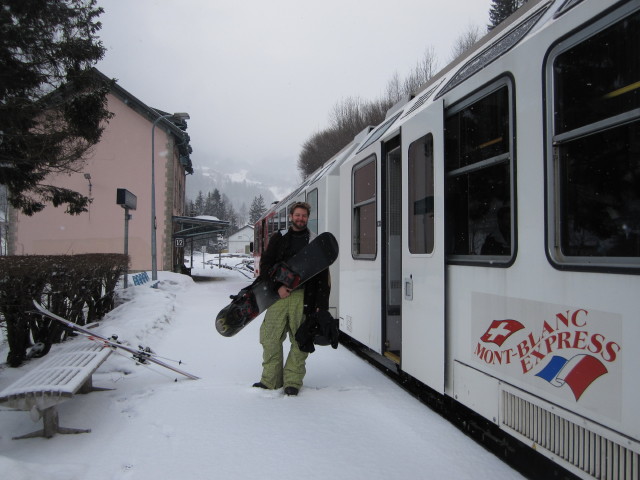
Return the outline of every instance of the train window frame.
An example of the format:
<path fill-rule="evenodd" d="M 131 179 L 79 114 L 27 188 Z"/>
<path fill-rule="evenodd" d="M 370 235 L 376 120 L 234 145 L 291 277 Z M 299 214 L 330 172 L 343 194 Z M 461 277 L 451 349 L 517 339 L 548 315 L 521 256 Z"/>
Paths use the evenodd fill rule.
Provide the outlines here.
<path fill-rule="evenodd" d="M 428 255 L 433 254 L 435 242 L 435 221 L 434 208 L 435 174 L 433 143 L 433 133 L 429 133 L 411 142 L 408 148 L 407 159 L 408 178 L 407 199 L 408 250 L 411 255 Z M 423 155 L 416 154 L 416 148 L 425 147 Z M 423 176 L 416 174 L 422 169 Z M 418 227 L 421 222 L 424 228 Z M 424 185 L 421 190 L 418 185 Z M 423 184 L 417 180 L 424 180 Z M 430 198 L 427 193 L 431 193 Z"/>
<path fill-rule="evenodd" d="M 511 75 L 503 75 L 445 110 L 445 260 L 450 264 L 507 268 L 514 263 L 517 252 L 517 227 L 516 167 L 515 82 Z M 503 131 L 506 138 L 499 137 L 493 141 L 477 145 L 475 151 L 480 152 L 480 158 L 464 158 L 463 152 L 459 151 L 454 155 L 450 146 L 455 134 L 449 123 L 477 106 L 482 109 L 482 102 L 489 99 L 495 94 L 500 95 L 504 89 L 505 95 L 505 113 L 499 119 L 508 122 L 506 129 L 494 121 L 496 132 Z M 479 187 L 474 196 L 469 200 L 469 181 L 476 176 L 482 180 L 493 179 L 487 194 L 491 193 L 502 184 L 502 198 L 491 198 L 491 203 L 484 215 L 484 222 L 476 221 L 476 230 L 472 231 L 473 226 L 471 210 L 471 205 L 486 204 L 477 201 L 483 193 Z M 466 182 L 465 196 L 454 195 L 454 191 L 459 192 L 458 180 Z M 493 146 L 499 148 L 502 143 L 502 150 L 483 154 L 480 149 Z M 466 253 L 455 252 L 466 243 Z M 460 163 L 452 165 L 451 158 L 457 158 Z M 503 253 L 506 244 L 509 248 L 509 253 Z M 486 126 L 492 119 L 481 123 Z M 501 219 L 510 221 L 507 226 Z M 463 243 L 457 243 L 457 239 L 462 239 Z M 473 182 L 479 186 L 483 182 Z"/>
<path fill-rule="evenodd" d="M 275 218 L 276 214 L 275 213 L 269 217 L 268 232 L 267 238 L 270 238 L 277 230 L 275 227 Z"/>
<path fill-rule="evenodd" d="M 377 257 L 378 249 L 377 192 L 377 158 L 376 154 L 371 154 L 361 161 L 355 164 L 352 169 L 351 176 L 351 248 L 352 258 L 356 260 L 375 260 Z M 356 202 L 356 177 L 358 172 L 369 166 L 373 166 L 373 194 Z M 361 217 L 361 211 L 364 207 L 370 210 L 373 208 L 373 217 L 367 222 L 368 231 L 373 231 L 373 251 L 361 252 L 359 247 L 363 242 L 359 240 L 362 228 Z"/>
<path fill-rule="evenodd" d="M 640 273 L 640 250 L 631 246 L 627 252 L 634 254 L 624 256 L 626 244 L 631 245 L 640 238 L 640 231 L 637 220 L 629 227 L 624 218 L 634 219 L 639 215 L 632 210 L 640 198 L 629 199 L 627 193 L 637 191 L 638 175 L 631 176 L 626 189 L 624 180 L 629 179 L 629 172 L 618 172 L 620 181 L 615 180 L 616 166 L 623 162 L 633 167 L 633 157 L 626 152 L 634 151 L 633 145 L 623 150 L 615 147 L 633 139 L 636 149 L 640 144 L 640 107 L 638 103 L 638 86 L 625 110 L 620 110 L 619 104 L 609 108 L 605 105 L 598 110 L 604 115 L 582 118 L 574 113 L 574 117 L 583 122 L 569 118 L 570 126 L 558 125 L 563 117 L 556 111 L 560 101 L 562 81 L 557 64 L 563 55 L 578 52 L 581 47 L 587 49 L 593 65 L 594 48 L 588 48 L 589 41 L 596 42 L 609 32 L 615 34 L 614 28 L 627 22 L 631 17 L 640 18 L 640 9 L 629 4 L 593 22 L 552 46 L 547 53 L 543 67 L 547 95 L 544 103 L 546 124 L 545 133 L 545 150 L 546 186 L 545 209 L 547 219 L 545 241 L 545 248 L 548 259 L 553 267 L 561 270 L 592 271 L 614 273 Z M 602 103 L 616 95 L 621 96 L 633 90 L 609 86 L 615 90 L 595 98 Z M 606 87 L 607 79 L 589 75 L 589 86 L 594 89 Z M 597 193 L 579 202 L 569 202 L 568 198 L 576 198 L 584 191 Z M 619 60 L 619 64 L 627 66 L 629 58 L 635 58 L 632 53 Z M 632 76 L 639 67 L 637 62 L 629 69 Z M 631 172 L 638 172 L 640 161 L 636 160 Z M 621 32 L 619 45 L 629 44 Z M 623 77 L 626 72 L 616 73 L 616 81 Z M 590 153 L 588 157 L 580 157 L 581 152 Z M 573 87 L 570 94 L 579 95 Z M 601 235 L 607 232 L 611 234 L 607 237 Z"/>
<path fill-rule="evenodd" d="M 255 223 L 254 232 L 254 247 L 253 252 L 263 252 L 263 237 L 264 233 L 263 230 L 264 220 L 260 220 Z"/>
<path fill-rule="evenodd" d="M 308 229 L 314 233 L 318 234 L 319 223 L 318 200 L 318 189 L 314 187 L 314 189 L 306 193 L 306 202 L 311 206 L 311 210 L 308 221 Z"/>

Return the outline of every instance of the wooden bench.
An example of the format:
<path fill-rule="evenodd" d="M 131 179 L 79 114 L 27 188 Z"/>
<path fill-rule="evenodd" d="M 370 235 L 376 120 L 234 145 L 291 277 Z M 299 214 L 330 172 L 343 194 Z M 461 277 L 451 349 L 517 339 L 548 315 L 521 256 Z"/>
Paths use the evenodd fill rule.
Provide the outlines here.
<path fill-rule="evenodd" d="M 56 434 L 88 433 L 91 429 L 76 429 L 59 427 L 57 405 L 70 399 L 77 393 L 87 393 L 97 390 L 109 390 L 102 388 L 95 388 L 92 384 L 92 376 L 95 371 L 111 354 L 112 350 L 98 343 L 85 338 L 76 338 L 55 351 L 48 354 L 49 358 L 0 392 L 0 403 L 17 410 L 29 411 L 34 422 L 43 419 L 43 429 L 13 439 L 40 437 L 50 438 Z"/>

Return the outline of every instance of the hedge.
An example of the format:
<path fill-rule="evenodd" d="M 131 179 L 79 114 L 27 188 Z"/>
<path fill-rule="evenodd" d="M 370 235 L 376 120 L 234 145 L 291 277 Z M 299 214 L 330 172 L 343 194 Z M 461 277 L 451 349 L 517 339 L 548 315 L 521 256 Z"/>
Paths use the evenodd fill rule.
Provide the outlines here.
<path fill-rule="evenodd" d="M 57 323 L 45 318 L 35 311 L 32 301 L 37 300 L 55 313 L 81 326 L 101 318 L 114 307 L 115 288 L 121 275 L 128 271 L 129 258 L 123 254 L 83 254 L 81 255 L 17 256 L 0 257 L 0 315 L 6 323 L 9 351 L 7 362 L 12 367 L 19 366 L 27 357 L 27 350 L 35 343 L 41 343 L 45 346 L 42 355 L 49 351 L 51 344 L 60 342 L 65 337 L 65 332 Z"/>

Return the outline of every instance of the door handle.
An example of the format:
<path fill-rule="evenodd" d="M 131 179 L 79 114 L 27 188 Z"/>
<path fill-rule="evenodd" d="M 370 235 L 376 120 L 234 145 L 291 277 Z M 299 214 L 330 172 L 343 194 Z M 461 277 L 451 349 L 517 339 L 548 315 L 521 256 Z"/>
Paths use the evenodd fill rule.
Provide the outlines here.
<path fill-rule="evenodd" d="M 412 301 L 413 299 L 413 281 L 412 276 L 411 274 L 409 278 L 405 277 L 404 281 L 404 285 L 405 295 L 404 293 L 405 300 Z"/>

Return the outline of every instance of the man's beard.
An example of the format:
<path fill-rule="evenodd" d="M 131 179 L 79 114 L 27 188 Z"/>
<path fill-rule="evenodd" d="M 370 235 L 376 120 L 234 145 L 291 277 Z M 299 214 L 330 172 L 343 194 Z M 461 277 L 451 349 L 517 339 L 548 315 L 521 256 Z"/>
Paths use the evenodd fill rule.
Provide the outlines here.
<path fill-rule="evenodd" d="M 304 230 L 306 227 L 308 222 L 300 221 L 295 222 L 295 221 L 291 223 L 299 230 Z"/>

